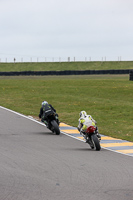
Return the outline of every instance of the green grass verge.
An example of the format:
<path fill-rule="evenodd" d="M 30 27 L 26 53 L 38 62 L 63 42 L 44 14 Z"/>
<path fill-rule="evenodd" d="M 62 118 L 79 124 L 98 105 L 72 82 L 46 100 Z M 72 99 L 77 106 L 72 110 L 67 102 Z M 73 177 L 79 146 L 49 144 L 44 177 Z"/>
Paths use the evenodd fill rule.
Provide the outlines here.
<path fill-rule="evenodd" d="M 97 121 L 100 133 L 102 134 L 124 139 L 129 141 L 133 141 L 133 81 L 129 81 L 129 75 L 113 75 L 115 76 L 109 75 L 96 76 L 92 75 L 92 76 L 51 76 L 33 77 L 0 77 L 0 105 L 21 113 L 27 115 L 38 116 L 42 100 L 46 100 L 53 105 L 56 109 L 59 116 L 60 121 L 61 121 L 76 127 L 78 124 L 79 112 L 82 110 L 86 110 L 87 113 L 92 115 L 93 118 Z"/>
<path fill-rule="evenodd" d="M 6 71 L 4 72 L 11 71 L 49 71 L 60 70 L 58 71 L 67 70 L 101 70 L 118 69 L 133 69 L 133 61 L 123 61 L 121 62 L 111 61 L 109 62 L 53 62 L 35 63 L 0 63 L 0 70 L 1 72 Z"/>

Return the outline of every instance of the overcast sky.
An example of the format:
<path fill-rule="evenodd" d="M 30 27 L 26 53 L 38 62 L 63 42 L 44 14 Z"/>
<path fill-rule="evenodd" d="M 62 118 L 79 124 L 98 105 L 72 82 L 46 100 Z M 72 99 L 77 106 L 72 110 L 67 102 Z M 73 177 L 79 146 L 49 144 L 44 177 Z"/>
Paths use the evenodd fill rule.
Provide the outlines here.
<path fill-rule="evenodd" d="M 64 59 L 70 57 L 71 60 L 75 59 L 98 60 L 119 60 L 117 59 L 126 60 L 133 60 L 133 0 L 46 0 L 0 0 L 0 57 L 1 61 L 9 60 L 15 57 L 17 62 L 23 59 L 23 61 L 33 59 L 46 60 Z"/>

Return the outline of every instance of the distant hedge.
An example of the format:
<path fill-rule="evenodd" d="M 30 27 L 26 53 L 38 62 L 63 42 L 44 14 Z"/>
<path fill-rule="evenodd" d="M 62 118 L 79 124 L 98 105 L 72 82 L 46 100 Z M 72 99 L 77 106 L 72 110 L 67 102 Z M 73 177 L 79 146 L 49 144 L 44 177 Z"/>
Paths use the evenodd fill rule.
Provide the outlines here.
<path fill-rule="evenodd" d="M 133 81 L 133 70 L 130 70 L 129 76 L 129 80 Z"/>
<path fill-rule="evenodd" d="M 0 72 L 0 76 L 28 76 L 33 75 L 31 76 L 37 75 L 41 76 L 48 75 L 92 75 L 96 74 L 94 75 L 105 74 L 132 74 L 130 75 L 132 78 L 133 74 L 133 70 L 128 69 L 124 69 L 122 70 L 73 70 L 57 71 L 28 71 L 12 72 Z"/>

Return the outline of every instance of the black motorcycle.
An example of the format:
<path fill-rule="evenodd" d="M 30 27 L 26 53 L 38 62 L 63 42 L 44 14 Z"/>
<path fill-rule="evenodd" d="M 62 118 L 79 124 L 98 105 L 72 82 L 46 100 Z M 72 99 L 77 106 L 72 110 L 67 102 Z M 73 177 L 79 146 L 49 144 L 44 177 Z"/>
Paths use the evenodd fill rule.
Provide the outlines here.
<path fill-rule="evenodd" d="M 58 116 L 53 110 L 49 109 L 50 110 L 45 111 L 45 118 L 47 119 L 47 123 L 49 124 L 46 125 L 48 129 L 50 129 L 54 134 L 55 132 L 57 136 L 58 135 L 60 134 L 59 123 Z"/>

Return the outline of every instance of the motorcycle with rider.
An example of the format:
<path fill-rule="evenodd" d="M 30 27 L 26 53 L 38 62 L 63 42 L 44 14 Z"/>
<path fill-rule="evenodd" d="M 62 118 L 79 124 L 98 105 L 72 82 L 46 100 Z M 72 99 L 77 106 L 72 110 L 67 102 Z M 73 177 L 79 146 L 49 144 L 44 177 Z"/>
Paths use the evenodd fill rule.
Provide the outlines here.
<path fill-rule="evenodd" d="M 84 138 L 86 143 L 88 143 L 92 149 L 100 150 L 101 148 L 100 143 L 101 137 L 98 131 L 98 127 L 96 126 L 96 122 L 92 117 L 91 115 L 87 115 L 86 111 L 81 111 L 80 114 L 79 123 L 77 128 L 80 133 Z"/>
<path fill-rule="evenodd" d="M 58 113 L 57 115 L 56 111 L 53 106 L 46 101 L 44 101 L 43 100 L 42 105 L 40 109 L 39 118 L 41 118 L 41 120 L 44 124 L 45 122 L 46 127 L 52 131 L 54 134 L 55 132 L 57 136 L 58 135 L 60 134 L 59 123 L 60 123 L 58 117 Z"/>

